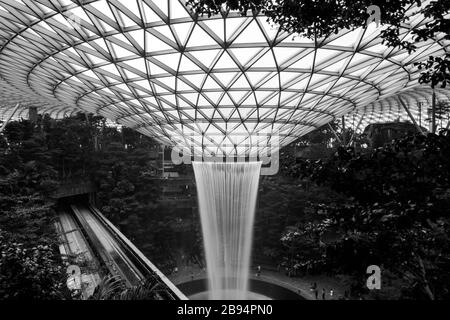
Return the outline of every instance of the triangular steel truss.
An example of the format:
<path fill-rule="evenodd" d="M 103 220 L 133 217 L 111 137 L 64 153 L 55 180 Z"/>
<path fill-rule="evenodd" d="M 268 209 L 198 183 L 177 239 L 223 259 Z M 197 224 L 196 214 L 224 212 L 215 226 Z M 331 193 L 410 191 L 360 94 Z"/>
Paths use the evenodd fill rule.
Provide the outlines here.
<path fill-rule="evenodd" d="M 62 116 L 78 110 L 95 113 L 154 137 L 167 144 L 189 146 L 192 142 L 185 137 L 195 133 L 203 138 L 193 143 L 200 152 L 205 147 L 215 154 L 232 153 L 244 154 L 248 152 L 244 135 L 280 134 L 280 144 L 285 145 L 298 137 L 339 117 L 418 85 L 419 72 L 413 64 L 431 55 L 444 55 L 450 44 L 440 37 L 419 44 L 417 51 L 409 55 L 406 51 L 385 47 L 374 24 L 351 31 L 346 30 L 316 41 L 293 36 L 266 22 L 266 17 L 251 15 L 244 17 L 230 11 L 211 18 L 194 16 L 184 4 L 186 0 L 36 0 L 0 0 L 0 106 L 12 107 L 18 102 L 39 107 L 42 111 Z M 406 13 L 412 17 L 400 36 L 408 39 L 411 30 L 427 22 L 414 5 Z M 223 149 L 224 141 L 233 148 Z"/>

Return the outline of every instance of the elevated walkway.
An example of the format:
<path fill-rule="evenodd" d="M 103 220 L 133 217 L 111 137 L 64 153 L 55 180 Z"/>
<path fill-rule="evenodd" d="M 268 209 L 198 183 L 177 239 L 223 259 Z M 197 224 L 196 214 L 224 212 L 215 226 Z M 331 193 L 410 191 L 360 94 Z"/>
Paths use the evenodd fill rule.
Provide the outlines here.
<path fill-rule="evenodd" d="M 58 199 L 70 197 L 87 194 L 92 194 L 97 192 L 97 188 L 94 182 L 87 180 L 82 180 L 76 179 L 78 180 L 70 180 L 62 181 L 56 191 L 51 194 L 51 198 Z"/>
<path fill-rule="evenodd" d="M 81 272 L 83 268 L 83 272 L 79 274 L 69 275 L 67 282 L 67 286 L 73 290 L 80 290 L 82 299 L 86 300 L 93 294 L 96 287 L 102 281 L 98 271 L 100 267 L 95 255 L 73 216 L 70 212 L 60 211 L 58 213 L 59 218 L 55 223 L 60 239 L 59 249 L 64 261 L 65 261 L 69 270 L 74 263 L 77 267 L 73 270 Z"/>
<path fill-rule="evenodd" d="M 143 283 L 149 279 L 153 279 L 158 283 L 156 296 L 161 300 L 187 300 L 186 296 L 153 264 L 107 219 L 102 215 L 100 211 L 91 205 L 83 204 L 71 204 L 69 210 L 60 214 L 61 228 L 60 234 L 64 234 L 68 243 L 65 247 L 74 247 L 74 244 L 82 244 L 84 238 L 91 248 L 84 245 L 75 246 L 71 251 L 86 253 L 86 251 L 91 258 L 94 254 L 100 264 L 105 267 L 109 274 L 117 276 L 123 280 L 127 287 L 135 286 Z M 72 239 L 68 239 L 67 235 L 71 235 Z"/>

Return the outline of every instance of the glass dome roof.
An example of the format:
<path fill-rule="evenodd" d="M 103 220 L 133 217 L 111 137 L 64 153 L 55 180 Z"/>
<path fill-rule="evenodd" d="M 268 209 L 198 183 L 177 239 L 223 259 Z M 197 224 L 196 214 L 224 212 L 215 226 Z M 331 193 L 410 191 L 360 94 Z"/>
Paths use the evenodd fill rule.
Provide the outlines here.
<path fill-rule="evenodd" d="M 352 128 L 358 132 L 362 132 L 369 124 L 377 123 L 400 122 L 413 122 L 422 129 L 429 130 L 431 125 L 431 114 L 433 91 L 431 88 L 423 87 L 416 87 L 412 89 L 402 91 L 394 95 L 389 96 L 383 99 L 379 99 L 363 107 L 359 107 L 350 114 L 346 116 L 347 122 Z M 435 88 L 436 105 L 443 103 L 450 106 L 450 89 Z M 436 124 L 438 128 L 450 128 L 450 115 L 445 115 L 438 118 Z"/>
<path fill-rule="evenodd" d="M 346 30 L 323 39 L 313 40 L 296 37 L 269 24 L 264 16 L 243 16 L 229 11 L 210 18 L 194 16 L 184 5 L 185 0 L 85 0 L 82 6 L 71 0 L 0 0 L 0 106 L 12 107 L 17 102 L 38 107 L 57 115 L 65 115 L 78 110 L 95 113 L 154 137 L 166 144 L 188 147 L 193 143 L 198 153 L 204 149 L 209 153 L 242 155 L 250 153 L 250 138 L 261 134 L 266 145 L 272 135 L 279 135 L 279 144 L 284 145 L 340 116 L 374 106 L 388 97 L 417 87 L 419 74 L 413 63 L 432 55 L 443 55 L 450 44 L 440 37 L 419 44 L 416 52 L 409 54 L 405 51 L 384 46 L 379 36 L 380 30 L 374 24 L 351 31 Z M 400 37 L 410 38 L 410 30 L 428 21 L 413 7 L 406 13 L 411 16 Z"/>

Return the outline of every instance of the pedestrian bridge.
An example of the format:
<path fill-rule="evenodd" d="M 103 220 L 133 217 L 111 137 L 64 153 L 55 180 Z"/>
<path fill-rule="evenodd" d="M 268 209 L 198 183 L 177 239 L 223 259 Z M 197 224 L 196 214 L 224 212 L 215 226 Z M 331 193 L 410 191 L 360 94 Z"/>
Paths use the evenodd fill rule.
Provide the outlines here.
<path fill-rule="evenodd" d="M 58 187 L 51 195 L 52 198 L 57 199 L 76 196 L 81 195 L 89 195 L 93 194 L 97 192 L 97 188 L 94 182 L 90 180 L 74 179 L 72 180 L 67 180 L 61 181 Z"/>

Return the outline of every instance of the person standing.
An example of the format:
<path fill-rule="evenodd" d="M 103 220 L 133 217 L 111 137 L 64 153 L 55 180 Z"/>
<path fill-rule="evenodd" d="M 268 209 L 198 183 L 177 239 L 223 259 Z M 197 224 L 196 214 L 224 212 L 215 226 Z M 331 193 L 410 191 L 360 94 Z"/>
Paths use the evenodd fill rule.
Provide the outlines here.
<path fill-rule="evenodd" d="M 323 288 L 322 293 L 322 300 L 325 300 L 326 294 L 325 288 Z"/>
<path fill-rule="evenodd" d="M 257 267 L 257 276 L 259 277 L 261 274 L 261 267 L 259 264 Z"/>
<path fill-rule="evenodd" d="M 317 288 L 315 288 L 314 291 L 316 300 L 318 300 L 318 293 L 319 295 L 318 291 L 319 292 Z"/>
<path fill-rule="evenodd" d="M 330 289 L 330 299 L 333 299 L 333 295 L 334 293 L 333 289 Z"/>

